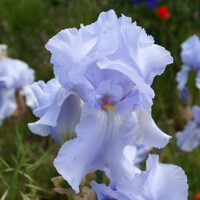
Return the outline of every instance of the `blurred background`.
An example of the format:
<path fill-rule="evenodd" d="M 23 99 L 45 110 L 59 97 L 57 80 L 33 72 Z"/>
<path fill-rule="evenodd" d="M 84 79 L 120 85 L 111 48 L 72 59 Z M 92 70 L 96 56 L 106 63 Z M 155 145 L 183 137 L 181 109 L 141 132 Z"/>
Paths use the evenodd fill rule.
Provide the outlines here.
<path fill-rule="evenodd" d="M 89 24 L 95 21 L 101 11 L 106 11 L 113 8 L 119 17 L 122 13 L 132 18 L 137 24 L 145 29 L 148 34 L 153 36 L 156 43 L 164 47 L 171 52 L 174 59 L 174 63 L 166 68 L 161 77 L 156 77 L 152 87 L 155 91 L 154 105 L 152 109 L 153 113 L 153 117 L 157 124 L 162 130 L 170 135 L 174 136 L 175 132 L 183 129 L 186 122 L 188 108 L 183 107 L 178 97 L 177 84 L 175 78 L 182 65 L 180 57 L 181 43 L 194 34 L 200 35 L 200 0 L 161 0 L 154 6 L 149 6 L 145 1 L 123 0 L 17 0 L 0 0 L 0 43 L 4 43 L 8 45 L 8 53 L 9 57 L 20 59 L 28 63 L 35 71 L 36 80 L 42 80 L 46 81 L 53 78 L 53 68 L 50 62 L 50 54 L 44 47 L 48 40 L 62 29 L 73 27 L 79 28 L 81 23 L 85 25 Z M 36 199 L 40 200 L 73 199 L 57 193 L 53 189 L 54 186 L 50 179 L 58 175 L 53 165 L 53 161 L 59 149 L 50 138 L 43 138 L 39 136 L 31 134 L 27 127 L 27 122 L 32 122 L 36 120 L 32 115 L 31 111 L 27 107 L 26 111 L 15 117 L 6 119 L 0 129 L 0 196 L 2 200 L 7 199 L 11 200 L 18 199 Z M 178 165 L 184 169 L 188 177 L 189 185 L 189 200 L 195 199 L 196 193 L 200 192 L 200 148 L 197 148 L 190 153 L 184 153 L 177 148 L 175 137 L 173 137 L 167 147 L 159 152 L 161 161 Z M 200 104 L 200 93 L 196 88 L 194 84 L 194 74 L 191 73 L 188 85 L 190 89 L 191 93 L 189 105 Z M 168 13 L 167 17 L 158 11 L 160 6 L 165 6 Z"/>

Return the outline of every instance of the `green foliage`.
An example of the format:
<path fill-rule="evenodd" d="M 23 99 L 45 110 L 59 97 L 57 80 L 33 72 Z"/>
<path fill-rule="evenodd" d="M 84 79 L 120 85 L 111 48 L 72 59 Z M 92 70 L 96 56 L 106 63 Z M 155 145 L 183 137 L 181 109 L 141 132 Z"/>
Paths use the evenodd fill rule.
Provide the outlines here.
<path fill-rule="evenodd" d="M 18 125 L 23 121 L 14 121 L 14 127 L 11 127 L 8 129 L 1 128 L 1 137 L 3 138 L 3 142 L 0 143 L 0 148 L 1 152 L 0 157 L 0 196 L 3 200 L 6 196 L 6 199 L 35 199 L 44 195 L 48 197 L 52 195 L 52 190 L 46 187 L 46 183 L 44 188 L 43 186 L 43 182 L 47 182 L 48 183 L 51 177 L 55 173 L 52 164 L 54 154 L 52 150 L 57 148 L 53 145 L 49 146 L 47 150 L 45 150 L 43 145 L 48 146 L 42 142 L 34 141 L 33 137 L 27 132 L 27 128 L 23 125 Z M 5 125 L 12 125 L 6 122 L 5 122 Z"/>
<path fill-rule="evenodd" d="M 199 34 L 200 20 L 200 4 L 198 0 L 161 0 L 159 5 L 167 5 L 172 16 L 167 20 L 162 20 L 157 17 L 155 9 L 149 9 L 144 3 L 140 4 L 134 4 L 129 0 L 27 0 L 0 0 L 0 43 L 6 43 L 9 47 L 9 56 L 23 60 L 36 70 L 36 79 L 48 80 L 53 77 L 53 71 L 50 62 L 50 54 L 45 50 L 44 46 L 50 38 L 62 29 L 72 27 L 79 27 L 80 23 L 87 24 L 94 22 L 101 11 L 113 8 L 119 16 L 123 13 L 128 16 L 132 17 L 133 21 L 137 21 L 137 24 L 145 28 L 148 34 L 152 34 L 157 43 L 165 47 L 171 52 L 174 59 L 174 64 L 167 67 L 166 71 L 161 77 L 157 77 L 153 84 L 156 95 L 154 100 L 153 113 L 155 121 L 163 131 L 173 135 L 178 130 L 182 130 L 185 123 L 178 98 L 175 78 L 177 71 L 181 68 L 180 53 L 180 44 L 188 37 L 194 34 Z M 57 195 L 52 191 L 53 185 L 50 181 L 51 178 L 58 175 L 55 170 L 52 163 L 59 149 L 50 138 L 44 138 L 31 134 L 27 127 L 27 123 L 35 120 L 31 115 L 29 110 L 19 119 L 7 119 L 0 128 L 0 196 L 2 200 L 7 199 L 11 200 L 18 199 L 65 199 L 68 197 L 61 195 Z M 199 155 L 200 151 L 198 148 L 189 154 L 181 152 L 176 146 L 174 137 L 166 148 L 160 152 L 162 162 L 177 164 L 185 170 L 188 177 L 190 187 L 189 194 L 189 199 L 193 200 L 196 192 L 200 192 L 200 185 L 199 176 L 200 166 Z M 199 97 L 199 92 L 194 86 L 192 77 L 188 85 L 192 91 L 191 105 L 198 102 Z"/>

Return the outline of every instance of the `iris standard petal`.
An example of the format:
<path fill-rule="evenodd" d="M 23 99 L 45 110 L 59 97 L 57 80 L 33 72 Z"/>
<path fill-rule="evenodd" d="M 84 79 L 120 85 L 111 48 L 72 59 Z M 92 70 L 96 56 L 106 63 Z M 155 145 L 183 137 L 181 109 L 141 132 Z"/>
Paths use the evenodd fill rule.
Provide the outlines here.
<path fill-rule="evenodd" d="M 120 62 L 117 61 L 113 63 L 114 62 L 110 62 L 107 58 L 105 59 L 103 59 L 100 61 L 98 63 L 99 68 L 103 69 L 107 69 L 118 71 L 118 73 L 121 73 L 125 75 L 135 84 L 135 88 L 139 90 L 139 91 L 141 98 L 140 102 L 141 102 L 140 106 L 145 109 L 149 109 L 152 106 L 153 102 L 152 100 L 155 95 L 153 89 L 147 84 L 145 82 L 142 76 L 139 76 L 137 71 L 135 70 L 137 69 L 127 67 L 126 65 L 121 65 Z M 121 52 L 120 55 L 122 54 Z"/>
<path fill-rule="evenodd" d="M 173 59 L 169 52 L 162 47 L 158 45 L 154 44 L 154 39 L 146 34 L 145 30 L 140 27 L 135 24 L 137 23 L 131 23 L 131 20 L 128 20 L 126 16 L 122 15 L 119 19 L 119 27 L 120 31 L 118 35 L 118 40 L 120 41 L 120 45 L 118 47 L 117 51 L 113 54 L 107 56 L 107 59 L 114 64 L 115 63 L 125 67 L 118 69 L 119 71 L 123 70 L 123 74 L 126 69 L 133 70 L 137 71 L 137 74 L 143 78 L 148 85 L 152 84 L 153 79 L 156 75 L 160 75 L 164 70 L 167 64 L 173 63 Z M 135 82 L 133 79 L 134 77 L 131 79 Z"/>
<path fill-rule="evenodd" d="M 88 83 L 84 75 L 88 68 L 97 64 L 102 69 L 111 69 L 110 67 L 123 73 L 129 77 L 136 85 L 140 91 L 143 97 L 142 100 L 144 109 L 152 107 L 152 98 L 154 97 L 154 93 L 150 86 L 155 76 L 161 74 L 164 70 L 167 64 L 172 63 L 172 58 L 169 52 L 162 47 L 155 45 L 152 37 L 147 35 L 145 31 L 134 23 L 132 23 L 131 19 L 123 15 L 119 19 L 113 10 L 101 13 L 95 23 L 85 26 L 81 25 L 81 29 L 67 29 L 62 31 L 47 42 L 46 48 L 51 52 L 52 56 L 51 61 L 54 65 L 54 71 L 57 78 L 64 88 L 70 89 L 82 84 L 87 85 Z"/>
<path fill-rule="evenodd" d="M 93 25 L 84 26 L 82 25 L 80 29 L 66 29 L 61 31 L 57 35 L 50 39 L 46 46 L 47 50 L 48 50 L 52 53 L 51 61 L 54 65 L 54 72 L 56 76 L 60 82 L 63 86 L 68 88 L 74 84 L 86 84 L 87 80 L 85 79 L 84 74 L 87 69 L 90 65 L 95 63 L 99 58 L 112 53 L 116 48 L 118 44 L 117 40 L 115 36 L 115 32 L 112 31 L 112 26 L 115 30 L 115 26 L 117 18 L 114 11 L 110 11 L 101 13 L 96 23 L 91 24 Z"/>

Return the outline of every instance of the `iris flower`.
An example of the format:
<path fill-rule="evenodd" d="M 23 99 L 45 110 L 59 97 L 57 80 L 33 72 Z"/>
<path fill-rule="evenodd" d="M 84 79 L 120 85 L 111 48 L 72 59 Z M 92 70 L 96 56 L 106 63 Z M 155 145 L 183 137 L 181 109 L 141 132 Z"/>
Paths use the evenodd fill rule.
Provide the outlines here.
<path fill-rule="evenodd" d="M 159 199 L 169 200 L 180 199 L 185 200 L 187 196 L 187 189 L 186 176 L 180 168 L 171 165 L 159 164 L 157 156 L 150 156 L 147 162 L 147 170 L 142 173 L 134 164 L 134 147 L 140 145 L 151 147 L 162 148 L 167 144 L 170 138 L 157 127 L 151 115 L 151 109 L 153 102 L 154 92 L 151 85 L 155 76 L 162 74 L 167 64 L 172 63 L 172 58 L 169 52 L 154 43 L 154 39 L 146 34 L 145 30 L 139 27 L 130 18 L 123 16 L 118 18 L 113 10 L 102 12 L 96 22 L 88 26 L 81 25 L 80 29 L 65 29 L 49 40 L 45 47 L 52 53 L 51 60 L 54 66 L 55 78 L 46 83 L 42 81 L 33 84 L 31 88 L 37 102 L 37 108 L 33 110 L 39 121 L 28 124 L 32 132 L 43 136 L 50 135 L 58 144 L 62 145 L 54 163 L 57 170 L 78 194 L 80 184 L 86 174 L 100 170 L 104 171 L 110 181 L 110 186 L 100 185 L 93 182 L 92 186 L 100 199 L 110 198 L 128 200 L 132 199 L 145 200 L 150 199 L 155 200 Z"/>
<path fill-rule="evenodd" d="M 124 152 L 125 146 L 145 145 L 152 147 L 163 148 L 168 142 L 170 137 L 161 131 L 156 125 L 151 115 L 151 107 L 153 103 L 154 92 L 151 85 L 155 76 L 162 74 L 167 64 L 170 64 L 173 60 L 169 52 L 159 45 L 154 44 L 154 39 L 146 34 L 145 30 L 136 25 L 130 18 L 123 16 L 118 18 L 113 10 L 101 13 L 95 23 L 86 26 L 81 25 L 80 29 L 73 28 L 63 30 L 49 40 L 45 47 L 52 53 L 51 61 L 54 66 L 55 79 L 51 80 L 47 84 L 40 82 L 33 84 L 32 89 L 38 102 L 38 108 L 34 110 L 34 114 L 41 119 L 36 122 L 28 125 L 33 132 L 44 136 L 50 134 L 58 143 L 62 144 L 61 148 L 54 162 L 56 169 L 68 182 L 76 192 L 79 192 L 79 186 L 83 178 L 87 173 L 99 170 L 103 170 L 112 182 L 125 182 L 134 176 L 137 171 L 132 162 L 127 157 Z M 71 125 L 70 130 L 74 135 L 74 139 L 68 140 L 63 145 L 63 136 L 66 140 L 69 128 L 67 124 Z M 63 127 L 61 131 L 59 127 Z"/>
<path fill-rule="evenodd" d="M 35 101 L 32 95 L 30 90 L 29 95 L 27 95 L 28 88 L 30 84 L 34 81 L 34 70 L 33 70 L 24 62 L 19 60 L 6 57 L 6 53 L 5 44 L 2 51 L 0 48 L 0 88 L 0 103 L 0 116 L 1 122 L 2 122 L 4 118 L 12 115 L 16 109 L 17 105 L 15 97 L 17 90 L 19 94 L 25 97 L 27 105 L 31 107 L 32 109 L 35 105 Z M 2 46 L 0 46 L 1 49 Z"/>

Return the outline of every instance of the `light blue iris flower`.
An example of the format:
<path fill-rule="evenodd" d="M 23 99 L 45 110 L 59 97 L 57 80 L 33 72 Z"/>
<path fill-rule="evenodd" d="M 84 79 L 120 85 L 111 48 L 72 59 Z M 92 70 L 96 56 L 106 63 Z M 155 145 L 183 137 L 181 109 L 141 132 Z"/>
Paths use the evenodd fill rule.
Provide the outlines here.
<path fill-rule="evenodd" d="M 81 107 L 81 103 L 80 99 L 74 91 L 68 91 L 63 88 L 56 79 L 52 79 L 46 84 L 42 81 L 36 82 L 32 84 L 31 88 L 37 100 L 37 107 L 33 111 L 34 115 L 40 118 L 37 122 L 33 123 L 29 123 L 28 125 L 30 129 L 33 133 L 38 134 L 42 136 L 46 136 L 50 134 L 55 141 L 60 145 L 70 138 L 75 137 L 74 128 L 79 120 L 80 116 Z"/>
<path fill-rule="evenodd" d="M 182 169 L 174 165 L 166 164 L 159 163 L 157 155 L 150 155 L 148 159 L 146 164 L 147 168 L 146 171 L 138 171 L 135 175 L 133 179 L 124 183 L 111 183 L 109 187 L 103 184 L 98 184 L 94 182 L 91 182 L 92 187 L 97 194 L 98 200 L 107 200 L 111 199 L 120 200 L 161 200 L 175 200 L 179 199 L 183 200 L 187 200 L 188 192 L 187 178 L 185 174 Z"/>
<path fill-rule="evenodd" d="M 71 131 L 75 134 L 75 138 L 68 141 L 63 144 L 54 162 L 56 169 L 68 182 L 76 192 L 79 192 L 79 186 L 83 178 L 87 173 L 99 170 L 103 170 L 112 182 L 118 182 L 123 183 L 133 178 L 138 170 L 124 152 L 125 147 L 137 145 L 146 145 L 150 147 L 163 148 L 168 142 L 170 137 L 161 131 L 156 125 L 151 115 L 151 107 L 153 103 L 154 92 L 151 85 L 155 76 L 162 74 L 167 64 L 171 64 L 173 60 L 169 52 L 159 45 L 154 44 L 154 39 L 146 34 L 145 30 L 133 23 L 131 19 L 123 15 L 119 19 L 113 10 L 101 13 L 98 19 L 95 23 L 86 26 L 82 25 L 80 29 L 65 29 L 49 40 L 45 47 L 52 53 L 51 60 L 54 66 L 54 71 L 56 79 L 51 80 L 47 84 L 40 82 L 33 84 L 32 89 L 38 102 L 38 107 L 34 110 L 34 114 L 40 118 L 37 122 L 28 125 L 33 132 L 44 136 L 50 134 L 58 143 L 62 144 L 67 135 L 66 133 Z"/>
<path fill-rule="evenodd" d="M 183 132 L 178 132 L 176 136 L 177 138 L 177 144 L 181 150 L 188 152 L 192 151 L 195 148 L 200 145 L 200 107 L 198 106 L 193 106 L 192 110 L 193 116 L 193 120 L 189 121 L 186 126 Z"/>
<path fill-rule="evenodd" d="M 181 53 L 181 57 L 183 64 L 181 71 L 178 72 L 177 75 L 176 79 L 178 83 L 178 89 L 181 90 L 186 84 L 188 80 L 188 72 L 191 70 L 195 71 L 197 73 L 196 78 L 196 84 L 197 88 L 200 88 L 200 40 L 198 36 L 194 35 L 190 37 L 181 45 L 182 50 Z"/>

